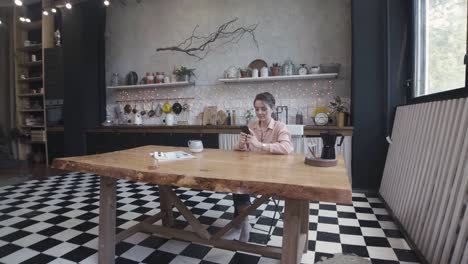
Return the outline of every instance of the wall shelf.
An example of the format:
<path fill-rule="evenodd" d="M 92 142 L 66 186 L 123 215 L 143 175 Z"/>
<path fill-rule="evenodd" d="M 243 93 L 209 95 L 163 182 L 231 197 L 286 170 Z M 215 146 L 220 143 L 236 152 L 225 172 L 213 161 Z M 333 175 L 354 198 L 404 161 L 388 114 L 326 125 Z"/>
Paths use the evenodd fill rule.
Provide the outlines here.
<path fill-rule="evenodd" d="M 25 93 L 23 94 L 18 94 L 18 97 L 40 97 L 45 95 L 42 93 Z"/>
<path fill-rule="evenodd" d="M 19 127 L 24 128 L 45 128 L 45 126 L 43 125 L 32 125 L 26 126 L 28 125 L 23 125 Z"/>
<path fill-rule="evenodd" d="M 326 79 L 333 79 L 337 78 L 338 74 L 336 73 L 323 73 L 319 74 L 298 75 L 284 76 L 276 76 L 262 77 L 254 78 L 250 77 L 244 78 L 220 79 L 219 80 L 220 82 L 229 83 L 253 82 L 257 82 L 280 81 L 286 81 L 303 80 Z"/>
<path fill-rule="evenodd" d="M 189 82 L 186 81 L 182 82 L 165 83 L 153 84 L 149 84 L 133 85 L 113 86 L 107 86 L 108 89 L 138 89 L 149 88 L 168 87 L 177 87 L 190 86 L 195 85 L 195 82 Z"/>
<path fill-rule="evenodd" d="M 32 78 L 18 79 L 18 81 L 23 82 L 33 82 L 42 81 L 42 77 L 30 77 Z"/>
<path fill-rule="evenodd" d="M 42 20 L 39 20 L 28 23 L 26 22 L 22 22 L 18 23 L 18 27 L 21 29 L 26 30 L 38 30 L 42 28 Z"/>
<path fill-rule="evenodd" d="M 33 67 L 42 66 L 42 60 L 39 61 L 31 62 L 22 63 L 18 64 L 19 66 L 24 67 Z"/>
<path fill-rule="evenodd" d="M 42 112 L 45 110 L 43 109 L 20 109 L 19 112 Z"/>
<path fill-rule="evenodd" d="M 42 49 L 42 44 L 36 44 L 32 45 L 19 48 L 16 49 L 19 51 L 24 52 L 28 52 L 41 51 Z"/>

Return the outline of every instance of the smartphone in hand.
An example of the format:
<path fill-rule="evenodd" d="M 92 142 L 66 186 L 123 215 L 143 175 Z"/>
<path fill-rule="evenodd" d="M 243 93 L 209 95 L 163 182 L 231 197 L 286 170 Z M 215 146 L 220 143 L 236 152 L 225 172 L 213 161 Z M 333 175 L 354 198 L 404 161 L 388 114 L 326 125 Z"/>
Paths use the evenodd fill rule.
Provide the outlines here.
<path fill-rule="evenodd" d="M 241 126 L 241 132 L 245 133 L 246 134 L 251 134 L 250 130 L 249 130 L 248 126 Z"/>

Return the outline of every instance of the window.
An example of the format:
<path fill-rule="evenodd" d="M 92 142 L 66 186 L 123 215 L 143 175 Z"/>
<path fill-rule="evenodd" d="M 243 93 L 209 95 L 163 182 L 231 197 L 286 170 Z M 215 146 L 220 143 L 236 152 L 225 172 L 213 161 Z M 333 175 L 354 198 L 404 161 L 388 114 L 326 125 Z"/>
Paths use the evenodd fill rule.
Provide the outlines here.
<path fill-rule="evenodd" d="M 467 4 L 468 0 L 414 0 L 414 20 L 415 24 L 414 33 L 414 84 L 413 97 L 419 97 L 432 94 L 444 92 L 465 87 L 466 77 L 466 67 L 464 63 L 464 57 L 467 52 Z"/>

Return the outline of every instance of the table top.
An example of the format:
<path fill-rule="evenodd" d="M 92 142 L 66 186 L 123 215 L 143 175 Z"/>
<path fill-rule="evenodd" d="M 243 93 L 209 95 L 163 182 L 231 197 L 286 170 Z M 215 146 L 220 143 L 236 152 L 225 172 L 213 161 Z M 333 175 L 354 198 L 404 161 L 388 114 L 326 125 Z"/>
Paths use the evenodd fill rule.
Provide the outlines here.
<path fill-rule="evenodd" d="M 338 157 L 338 166 L 326 168 L 309 166 L 304 164 L 304 154 L 279 155 L 248 152 L 230 151 L 215 149 L 205 149 L 200 153 L 192 153 L 197 159 L 170 161 L 157 162 L 148 154 L 157 151 L 184 151 L 189 152 L 188 148 L 182 147 L 152 146 L 145 146 L 136 148 L 100 154 L 75 157 L 59 158 L 53 161 L 52 167 L 65 170 L 85 172 L 121 179 L 158 184 L 221 192 L 228 192 L 252 194 L 273 195 L 284 198 L 317 201 L 322 201 L 351 204 L 351 189 L 343 159 Z"/>

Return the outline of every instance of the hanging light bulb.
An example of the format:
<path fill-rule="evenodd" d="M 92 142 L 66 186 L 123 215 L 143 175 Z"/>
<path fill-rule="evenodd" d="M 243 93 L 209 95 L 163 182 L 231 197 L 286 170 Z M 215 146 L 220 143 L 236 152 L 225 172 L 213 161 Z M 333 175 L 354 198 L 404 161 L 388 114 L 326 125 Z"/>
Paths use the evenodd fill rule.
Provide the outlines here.
<path fill-rule="evenodd" d="M 20 0 L 15 0 L 14 3 L 18 6 L 22 6 L 23 4 L 24 3 Z"/>
<path fill-rule="evenodd" d="M 22 22 L 25 22 L 27 20 L 23 17 L 21 17 L 18 19 Z"/>
<path fill-rule="evenodd" d="M 66 8 L 68 9 L 72 9 L 72 7 L 71 3 L 67 2 L 65 5 Z"/>
<path fill-rule="evenodd" d="M 56 13 L 58 11 L 54 8 L 52 8 L 51 11 L 52 13 Z"/>
<path fill-rule="evenodd" d="M 104 4 L 105 6 L 109 6 L 110 3 L 109 0 L 104 0 Z"/>
<path fill-rule="evenodd" d="M 25 18 L 25 22 L 30 23 L 31 21 L 29 18 Z"/>
<path fill-rule="evenodd" d="M 43 15 L 48 16 L 48 14 L 49 14 L 47 10 L 43 10 Z"/>

